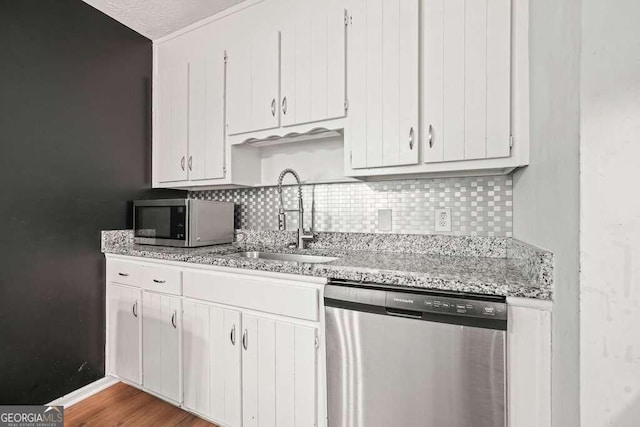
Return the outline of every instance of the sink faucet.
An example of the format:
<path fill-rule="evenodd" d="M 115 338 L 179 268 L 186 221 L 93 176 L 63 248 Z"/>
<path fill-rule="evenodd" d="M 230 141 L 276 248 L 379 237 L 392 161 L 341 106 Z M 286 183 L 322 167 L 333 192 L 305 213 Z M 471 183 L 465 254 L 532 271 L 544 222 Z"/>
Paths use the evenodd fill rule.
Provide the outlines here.
<path fill-rule="evenodd" d="M 280 174 L 278 180 L 278 191 L 280 204 L 278 218 L 279 230 L 286 230 L 286 219 L 285 212 L 298 212 L 298 249 L 304 249 L 305 242 L 313 240 L 314 237 L 312 232 L 305 232 L 304 227 L 304 214 L 301 182 L 298 174 L 294 169 L 286 168 Z M 285 209 L 284 206 L 282 190 L 282 184 L 284 177 L 288 174 L 293 175 L 297 182 L 298 194 L 298 209 Z"/>

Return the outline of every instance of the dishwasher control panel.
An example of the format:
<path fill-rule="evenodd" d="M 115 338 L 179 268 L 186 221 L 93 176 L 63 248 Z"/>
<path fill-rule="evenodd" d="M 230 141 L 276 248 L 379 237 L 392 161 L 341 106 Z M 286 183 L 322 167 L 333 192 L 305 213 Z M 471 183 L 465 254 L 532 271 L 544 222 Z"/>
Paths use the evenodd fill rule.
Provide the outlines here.
<path fill-rule="evenodd" d="M 502 296 L 459 293 L 447 293 L 434 290 L 406 289 L 385 285 L 376 285 L 367 283 L 343 281 L 338 279 L 331 279 L 325 287 L 324 298 L 324 304 L 327 310 L 335 308 L 420 321 L 435 322 L 506 331 L 508 318 L 506 298 Z"/>
<path fill-rule="evenodd" d="M 444 297 L 431 295 L 390 292 L 386 292 L 385 307 L 393 309 L 405 310 L 415 312 L 422 312 L 446 314 L 504 320 L 507 318 L 506 304 L 501 302 Z"/>

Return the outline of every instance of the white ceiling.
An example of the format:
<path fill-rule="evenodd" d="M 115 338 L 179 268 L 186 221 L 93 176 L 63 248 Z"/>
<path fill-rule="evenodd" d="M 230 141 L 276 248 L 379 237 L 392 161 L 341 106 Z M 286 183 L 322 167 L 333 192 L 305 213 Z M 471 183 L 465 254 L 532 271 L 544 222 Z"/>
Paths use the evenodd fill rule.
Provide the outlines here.
<path fill-rule="evenodd" d="M 174 32 L 204 18 L 213 15 L 244 0 L 84 0 L 85 2 L 150 39 L 154 40 Z"/>

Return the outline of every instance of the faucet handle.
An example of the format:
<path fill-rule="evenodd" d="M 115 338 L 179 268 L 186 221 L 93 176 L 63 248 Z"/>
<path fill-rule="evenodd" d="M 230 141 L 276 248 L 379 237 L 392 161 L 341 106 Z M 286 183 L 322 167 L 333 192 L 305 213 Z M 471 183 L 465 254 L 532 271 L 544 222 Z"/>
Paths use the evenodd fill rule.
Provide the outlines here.
<path fill-rule="evenodd" d="M 298 249 L 305 249 L 305 242 L 312 241 L 314 240 L 315 236 L 312 232 L 308 232 L 301 228 L 298 231 Z"/>
<path fill-rule="evenodd" d="M 247 238 L 247 233 L 242 231 L 236 230 L 235 234 L 236 236 L 235 244 L 238 245 L 246 244 Z"/>

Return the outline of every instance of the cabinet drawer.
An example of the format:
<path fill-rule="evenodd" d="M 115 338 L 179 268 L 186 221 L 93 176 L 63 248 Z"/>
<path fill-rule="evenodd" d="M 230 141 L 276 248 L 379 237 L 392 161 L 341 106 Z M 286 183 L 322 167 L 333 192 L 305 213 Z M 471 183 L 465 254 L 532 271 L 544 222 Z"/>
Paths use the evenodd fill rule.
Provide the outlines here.
<path fill-rule="evenodd" d="M 116 260 L 107 260 L 107 278 L 108 282 L 112 282 L 134 286 L 141 286 L 141 265 L 136 263 Z"/>
<path fill-rule="evenodd" d="M 184 296 L 192 298 L 285 316 L 317 321 L 319 309 L 318 302 L 318 290 L 284 280 L 230 274 L 198 272 L 186 270 L 184 274 Z"/>
<path fill-rule="evenodd" d="M 143 289 L 175 295 L 182 295 L 182 273 L 180 270 L 146 266 L 143 268 L 142 281 L 142 285 Z"/>

